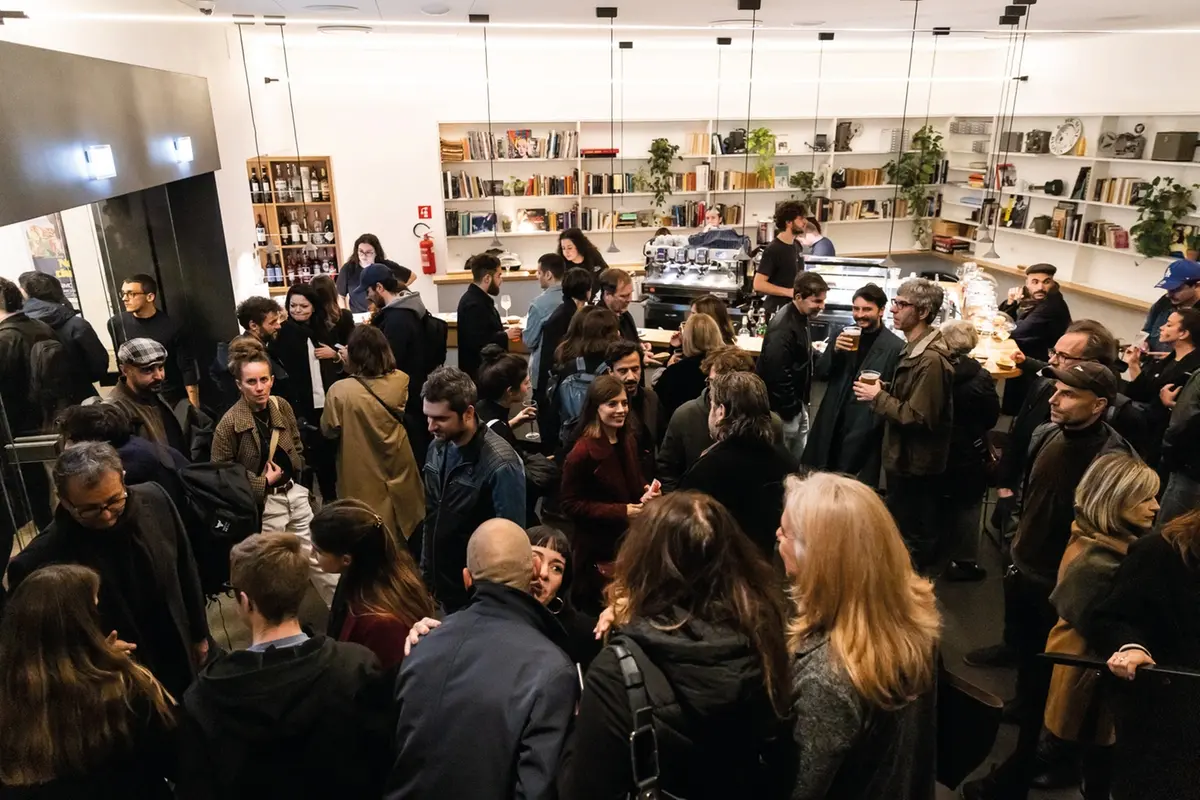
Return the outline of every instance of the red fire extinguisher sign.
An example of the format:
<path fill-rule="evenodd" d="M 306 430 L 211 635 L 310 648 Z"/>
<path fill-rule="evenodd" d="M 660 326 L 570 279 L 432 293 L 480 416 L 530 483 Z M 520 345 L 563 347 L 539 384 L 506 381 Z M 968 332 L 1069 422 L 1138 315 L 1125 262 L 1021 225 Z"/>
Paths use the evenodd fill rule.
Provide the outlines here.
<path fill-rule="evenodd" d="M 428 205 L 418 205 L 418 218 L 423 220 L 432 219 L 432 206 Z"/>

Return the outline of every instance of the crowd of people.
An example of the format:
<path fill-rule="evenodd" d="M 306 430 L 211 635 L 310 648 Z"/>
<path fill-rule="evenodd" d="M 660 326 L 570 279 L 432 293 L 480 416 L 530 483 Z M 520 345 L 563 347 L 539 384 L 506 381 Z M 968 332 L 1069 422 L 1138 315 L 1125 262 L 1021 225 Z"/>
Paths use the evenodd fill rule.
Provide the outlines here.
<path fill-rule="evenodd" d="M 240 335 L 221 348 L 211 370 L 224 396 L 199 398 L 197 370 L 176 322 L 156 309 L 154 279 L 137 275 L 121 287 L 125 311 L 110 323 L 120 378 L 102 399 L 90 382 L 100 374 L 93 332 L 43 277 L 0 284 L 0 395 L 11 433 L 57 432 L 62 448 L 52 470 L 20 469 L 30 499 L 45 497 L 38 535 L 7 564 L 7 600 L 0 623 L 0 787 L 13 797 L 651 797 L 931 798 L 938 772 L 937 690 L 942 631 L 934 580 L 979 580 L 979 512 L 990 483 L 997 488 L 1006 564 L 1004 642 L 966 655 L 974 666 L 1018 668 L 1017 691 L 1005 714 L 1020 726 L 1016 750 L 990 775 L 962 786 L 970 800 L 1021 798 L 1056 758 L 1082 764 L 1085 799 L 1109 797 L 1113 713 L 1094 673 L 1045 662 L 1046 650 L 1103 657 L 1120 679 L 1154 663 L 1200 666 L 1200 635 L 1192 609 L 1200 595 L 1200 379 L 1195 378 L 1200 264 L 1174 262 L 1162 281 L 1170 307 L 1151 310 L 1154 340 L 1122 350 L 1101 322 L 1072 319 L 1049 264 L 1031 268 L 1011 304 L 1023 380 L 1012 430 L 999 460 L 991 449 L 1002 401 L 992 378 L 972 356 L 979 337 L 969 322 L 937 323 L 944 291 L 929 279 L 909 278 L 890 297 L 871 283 L 853 293 L 854 331 L 814 337 L 829 285 L 785 252 L 810 231 L 802 205 L 782 203 L 767 281 L 778 304 L 757 359 L 737 348 L 727 308 L 717 297 L 698 298 L 680 333 L 677 353 L 655 374 L 631 313 L 630 273 L 607 267 L 581 232 L 569 230 L 537 266 L 541 293 L 522 327 L 507 325 L 494 306 L 504 275 L 494 255 L 474 255 L 458 316 L 458 367 L 446 366 L 446 332 L 372 235 L 361 236 L 342 275 L 239 304 Z M 227 652 L 213 638 L 205 603 L 219 594 L 245 624 L 250 644 Z M 819 408 L 810 414 L 815 382 L 827 383 Z M 54 382 L 65 363 L 76 389 Z M 520 339 L 530 358 L 507 351 Z"/>

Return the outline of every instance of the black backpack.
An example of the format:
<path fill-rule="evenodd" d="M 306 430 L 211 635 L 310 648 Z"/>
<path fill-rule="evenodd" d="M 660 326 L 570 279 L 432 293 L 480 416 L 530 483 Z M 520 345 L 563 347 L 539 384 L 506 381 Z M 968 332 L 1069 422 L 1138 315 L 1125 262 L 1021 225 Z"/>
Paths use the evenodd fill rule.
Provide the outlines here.
<path fill-rule="evenodd" d="M 245 466 L 234 463 L 198 463 L 179 468 L 178 473 L 182 488 L 182 506 L 180 510 L 191 543 L 204 593 L 211 596 L 221 593 L 229 577 L 229 557 L 232 547 L 246 538 L 261 531 L 261 509 L 259 501 L 250 484 Z"/>
<path fill-rule="evenodd" d="M 445 363 L 447 355 L 449 324 L 426 311 L 420 321 L 426 360 L 424 364 L 427 376 Z M 420 392 L 420 386 L 416 390 Z"/>
<path fill-rule="evenodd" d="M 35 342 L 30 349 L 29 358 L 29 399 L 42 415 L 42 427 L 50 427 L 59 412 L 68 405 L 75 394 L 75 382 L 69 354 L 56 335 Z"/>

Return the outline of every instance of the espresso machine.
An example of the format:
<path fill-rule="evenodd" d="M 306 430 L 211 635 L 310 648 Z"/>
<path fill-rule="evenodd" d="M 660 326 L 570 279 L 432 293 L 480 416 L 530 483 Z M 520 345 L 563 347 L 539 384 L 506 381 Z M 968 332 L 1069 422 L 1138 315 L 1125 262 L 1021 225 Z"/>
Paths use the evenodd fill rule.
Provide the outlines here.
<path fill-rule="evenodd" d="M 711 294 L 725 301 L 735 328 L 740 324 L 742 312 L 737 306 L 749 300 L 747 268 L 749 263 L 743 236 L 689 237 L 697 243 L 690 243 L 687 236 L 663 235 L 649 241 L 644 247 L 646 275 L 642 287 L 645 298 L 645 327 L 675 330 L 681 327 L 693 301 L 702 295 Z"/>

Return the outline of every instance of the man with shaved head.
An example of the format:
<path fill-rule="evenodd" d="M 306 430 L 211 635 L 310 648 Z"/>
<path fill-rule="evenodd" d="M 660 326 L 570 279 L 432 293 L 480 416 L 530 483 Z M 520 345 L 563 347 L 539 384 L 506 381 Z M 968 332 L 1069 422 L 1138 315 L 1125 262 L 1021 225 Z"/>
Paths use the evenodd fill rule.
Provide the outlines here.
<path fill-rule="evenodd" d="M 508 800 L 515 797 L 552 797 L 560 755 L 579 696 L 579 680 L 576 667 L 564 653 L 565 632 L 550 613 L 529 593 L 533 564 L 532 549 L 524 529 L 507 519 L 491 519 L 481 524 L 468 540 L 463 582 L 470 595 L 466 605 L 425 636 L 402 663 L 396 686 L 398 713 L 395 760 L 385 793 L 388 799 L 470 797 L 474 800 Z"/>

